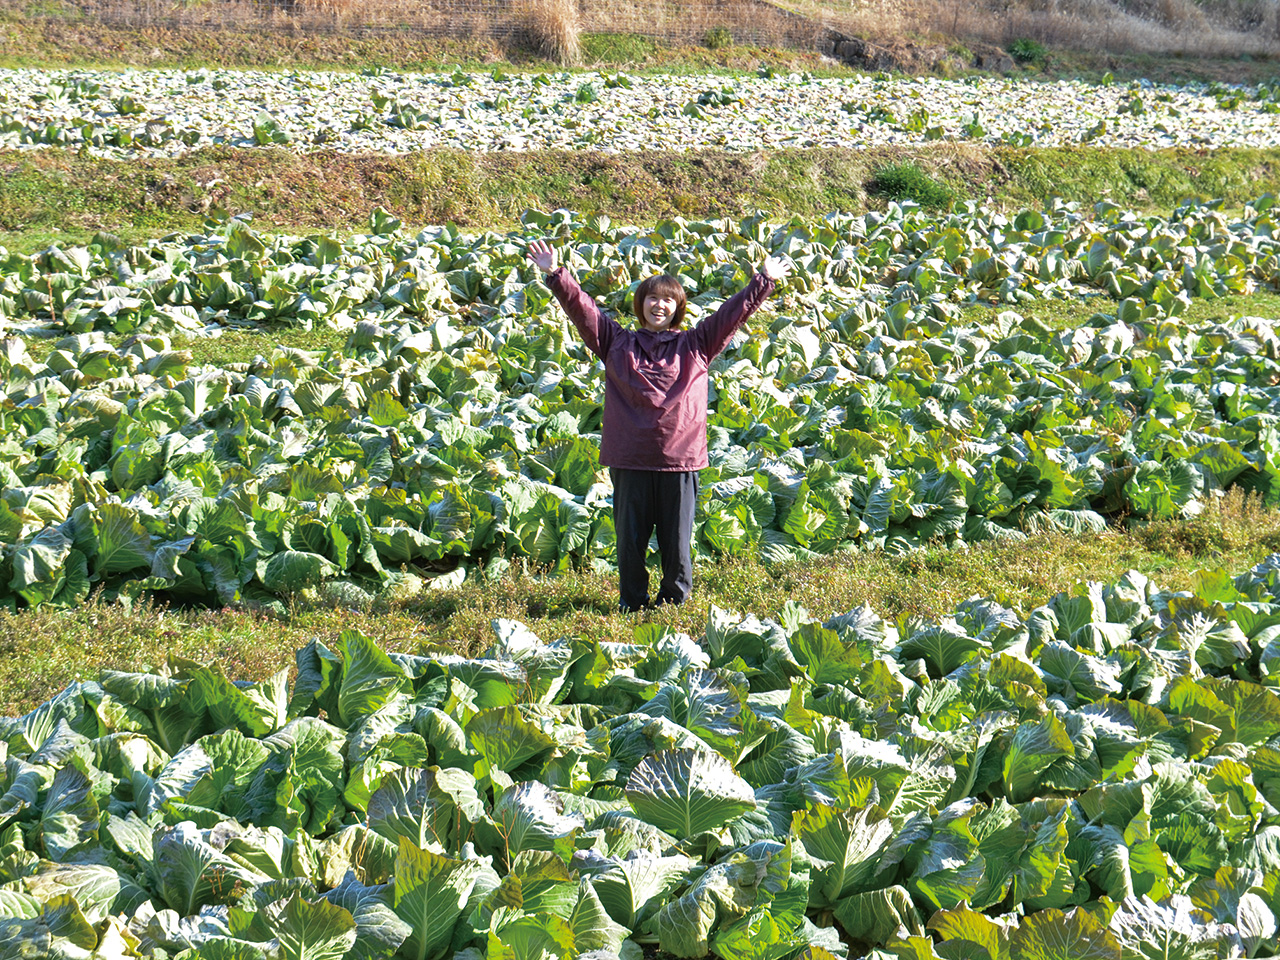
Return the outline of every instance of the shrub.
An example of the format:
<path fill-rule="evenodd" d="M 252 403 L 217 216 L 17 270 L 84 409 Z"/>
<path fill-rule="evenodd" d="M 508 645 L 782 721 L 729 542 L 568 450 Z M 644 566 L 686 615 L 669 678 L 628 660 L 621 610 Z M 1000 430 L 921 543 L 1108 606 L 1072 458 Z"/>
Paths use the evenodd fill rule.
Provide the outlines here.
<path fill-rule="evenodd" d="M 580 28 L 575 0 L 531 0 L 523 9 L 523 38 L 528 45 L 539 54 L 566 66 L 578 63 L 581 57 Z"/>
<path fill-rule="evenodd" d="M 870 192 L 894 201 L 911 200 L 926 208 L 934 209 L 948 207 L 955 197 L 953 190 L 912 162 L 890 164 L 877 168 L 870 186 Z"/>
<path fill-rule="evenodd" d="M 1048 51 L 1040 42 L 1027 38 L 1020 38 L 1013 41 L 1008 47 L 1008 51 L 1011 57 L 1020 64 L 1043 66 L 1047 59 Z"/>
<path fill-rule="evenodd" d="M 715 50 L 731 46 L 733 43 L 733 37 L 730 31 L 726 27 L 720 26 L 709 28 L 704 37 L 704 45 L 710 49 Z"/>

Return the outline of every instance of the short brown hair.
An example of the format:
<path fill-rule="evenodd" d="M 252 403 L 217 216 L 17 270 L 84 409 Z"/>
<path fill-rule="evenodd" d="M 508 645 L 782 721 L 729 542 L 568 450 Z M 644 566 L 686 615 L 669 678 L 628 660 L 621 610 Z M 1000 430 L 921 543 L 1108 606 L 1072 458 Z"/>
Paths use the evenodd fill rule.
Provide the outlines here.
<path fill-rule="evenodd" d="M 685 318 L 686 310 L 686 294 L 679 280 L 666 273 L 646 278 L 638 286 L 633 297 L 633 311 L 644 326 L 643 303 L 649 296 L 670 297 L 677 302 L 675 317 L 671 325 L 672 329 L 680 328 Z"/>

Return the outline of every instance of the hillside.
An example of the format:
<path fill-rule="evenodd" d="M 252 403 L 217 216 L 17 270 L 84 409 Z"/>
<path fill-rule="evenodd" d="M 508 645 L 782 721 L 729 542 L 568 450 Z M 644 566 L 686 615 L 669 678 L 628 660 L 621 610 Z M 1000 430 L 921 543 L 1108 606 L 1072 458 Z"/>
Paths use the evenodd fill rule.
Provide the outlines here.
<path fill-rule="evenodd" d="M 1139 54 L 1168 53 L 1178 57 L 1273 56 L 1280 51 L 1280 5 L 1273 0 L 975 0 L 870 0 L 840 3 L 835 0 L 776 0 L 776 5 L 838 30 L 881 40 L 922 37 L 965 42 L 975 40 L 1011 48 L 1018 41 L 1033 41 L 1051 49 Z"/>
<path fill-rule="evenodd" d="M 177 5 L 141 0 L 55 0 L 35 6 L 18 0 L 0 0 L 0 66 L 34 66 L 107 63 L 136 66 L 191 64 L 300 67 L 368 63 L 427 68 L 453 62 L 521 62 L 540 55 L 585 67 L 613 64 L 683 70 L 753 68 L 762 48 L 786 59 L 810 54 L 870 70 L 950 74 L 974 69 L 998 73 L 1026 69 L 1067 76 L 1116 68 L 1152 78 L 1207 75 L 1219 81 L 1254 82 L 1275 75 L 1271 58 L 1280 53 L 1280 0 L 801 0 L 632 0 L 624 4 L 563 0 L 379 0 L 358 4 L 348 0 L 197 0 Z M 1127 58 L 1153 58 L 1131 67 Z"/>

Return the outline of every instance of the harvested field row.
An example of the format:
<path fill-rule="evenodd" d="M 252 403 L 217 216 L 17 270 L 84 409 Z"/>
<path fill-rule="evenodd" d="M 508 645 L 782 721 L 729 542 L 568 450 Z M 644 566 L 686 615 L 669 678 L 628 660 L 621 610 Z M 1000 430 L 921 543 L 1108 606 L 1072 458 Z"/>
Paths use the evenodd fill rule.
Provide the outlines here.
<path fill-rule="evenodd" d="M 204 146 L 284 147 L 295 153 L 322 150 L 362 154 L 397 154 L 446 147 L 473 152 L 596 149 L 607 153 L 712 148 L 734 151 L 911 145 L 939 140 L 1049 148 L 1080 143 L 1111 147 L 1273 147 L 1280 143 L 1280 86 L 1046 83 L 974 77 L 963 80 L 887 77 L 819 78 L 806 73 L 781 76 L 763 67 L 758 75 L 708 83 L 706 78 L 615 74 L 508 74 L 504 72 L 432 74 L 297 72 L 287 74 L 223 71 L 0 71 L 0 146 L 20 150 L 59 146 L 108 157 L 176 156 Z"/>

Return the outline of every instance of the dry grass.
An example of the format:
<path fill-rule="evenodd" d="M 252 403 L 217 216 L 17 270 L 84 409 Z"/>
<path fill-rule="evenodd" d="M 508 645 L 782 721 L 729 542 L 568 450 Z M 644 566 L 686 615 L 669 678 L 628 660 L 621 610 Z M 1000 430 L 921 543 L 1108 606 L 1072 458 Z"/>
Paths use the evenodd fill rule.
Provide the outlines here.
<path fill-rule="evenodd" d="M 39 12 L 68 22 L 96 21 L 134 26 L 185 26 L 268 31 L 276 35 L 405 31 L 443 37 L 514 41 L 566 66 L 582 61 L 579 32 L 628 33 L 682 43 L 701 43 L 708 32 L 726 33 L 740 44 L 813 50 L 834 32 L 884 43 L 892 39 L 945 45 L 949 40 L 1005 46 L 1017 39 L 1034 40 L 1054 49 L 1195 57 L 1280 56 L 1280 0 L 704 0 L 359 0 L 188 0 L 180 4 L 151 0 L 44 0 Z M 0 0 L 0 10 L 21 18 L 30 15 L 30 0 Z"/>
<path fill-rule="evenodd" d="M 1165 53 L 1183 56 L 1210 57 L 1275 54 L 1280 51 L 1280 34 L 1277 30 L 1277 15 L 1280 5 L 1276 0 L 1261 0 L 1246 7 L 1234 1 L 1202 6 L 1191 0 L 1137 0 L 1122 6 L 1112 0 L 1025 0 L 1013 4 L 998 0 L 915 0 L 917 28 L 1005 46 L 1017 39 L 1032 39 L 1049 47 L 1143 54 Z"/>
<path fill-rule="evenodd" d="M 527 46 L 539 54 L 564 66 L 571 66 L 581 62 L 582 54 L 580 39 L 581 30 L 576 0 L 527 0 L 517 14 L 518 29 L 517 36 Z"/>
<path fill-rule="evenodd" d="M 793 13 L 788 4 L 761 0 L 623 0 L 615 3 L 594 2 L 585 4 L 582 11 L 584 31 L 607 33 L 628 33 L 654 37 L 673 42 L 701 45 L 712 32 L 731 39 L 734 44 L 813 50 L 826 37 L 826 31 L 819 19 Z"/>
<path fill-rule="evenodd" d="M 934 35 L 1006 46 L 1015 39 L 1032 39 L 1053 48 L 1145 54 L 1167 53 L 1201 57 L 1280 54 L 1280 0 L 1026 0 L 774 0 L 780 6 L 847 34 L 882 41 L 907 35 Z"/>
<path fill-rule="evenodd" d="M 365 5 L 355 0 L 294 0 L 298 9 L 313 18 L 327 19 L 336 26 L 344 25 L 358 18 Z"/>

